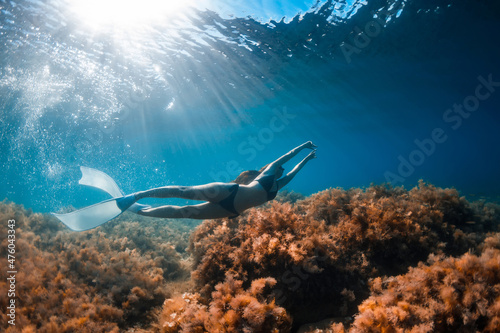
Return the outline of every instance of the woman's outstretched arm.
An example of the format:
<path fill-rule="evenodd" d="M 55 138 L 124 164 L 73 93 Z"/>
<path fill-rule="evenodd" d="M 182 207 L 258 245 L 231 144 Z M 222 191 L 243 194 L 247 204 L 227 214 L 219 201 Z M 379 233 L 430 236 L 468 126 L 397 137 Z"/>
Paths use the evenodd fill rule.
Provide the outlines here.
<path fill-rule="evenodd" d="M 277 181 L 278 190 L 282 188 L 288 184 L 303 167 L 307 162 L 315 158 L 316 158 L 316 150 L 314 150 L 299 163 L 285 176 L 278 180 Z"/>
<path fill-rule="evenodd" d="M 317 146 L 315 145 L 310 141 L 307 142 L 293 149 L 276 160 L 269 164 L 265 171 L 266 171 L 272 168 L 275 170 L 280 167 L 294 157 L 301 151 L 306 148 L 313 149 L 317 148 Z"/>

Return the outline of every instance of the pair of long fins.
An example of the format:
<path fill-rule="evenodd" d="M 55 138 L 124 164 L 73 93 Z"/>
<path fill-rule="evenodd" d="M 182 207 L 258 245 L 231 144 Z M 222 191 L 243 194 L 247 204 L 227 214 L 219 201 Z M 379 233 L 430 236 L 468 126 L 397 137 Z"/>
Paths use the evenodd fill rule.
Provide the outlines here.
<path fill-rule="evenodd" d="M 79 184 L 89 186 L 100 189 L 110 194 L 113 198 L 101 202 L 66 214 L 61 214 L 51 213 L 72 230 L 77 231 L 82 231 L 91 229 L 101 225 L 118 216 L 126 210 L 136 212 L 150 206 L 135 203 L 133 196 L 125 196 L 116 183 L 110 176 L 98 170 L 81 166 L 82 177 L 79 181 Z"/>

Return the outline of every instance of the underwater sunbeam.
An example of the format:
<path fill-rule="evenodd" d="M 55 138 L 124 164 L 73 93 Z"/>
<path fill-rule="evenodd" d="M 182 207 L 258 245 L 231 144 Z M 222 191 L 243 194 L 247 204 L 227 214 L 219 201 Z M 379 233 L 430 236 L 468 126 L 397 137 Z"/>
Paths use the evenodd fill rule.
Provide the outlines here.
<path fill-rule="evenodd" d="M 68 7 L 70 11 L 74 13 L 77 18 L 93 30 L 102 32 L 111 29 L 129 30 L 134 29 L 140 26 L 151 25 L 162 22 L 179 14 L 187 9 L 193 4 L 192 0 L 179 1 L 171 0 L 144 0 L 140 1 L 132 0 L 74 0 L 68 2 Z"/>

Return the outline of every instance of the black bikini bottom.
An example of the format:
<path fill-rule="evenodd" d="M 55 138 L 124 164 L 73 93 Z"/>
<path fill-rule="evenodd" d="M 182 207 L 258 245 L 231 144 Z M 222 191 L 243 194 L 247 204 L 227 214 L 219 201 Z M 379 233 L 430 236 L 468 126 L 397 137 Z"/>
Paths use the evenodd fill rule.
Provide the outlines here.
<path fill-rule="evenodd" d="M 236 217 L 240 215 L 238 211 L 237 212 L 234 206 L 234 200 L 239 188 L 239 184 L 234 184 L 230 189 L 230 193 L 227 197 L 217 203 L 221 206 L 221 207 L 230 212 L 235 214 L 236 215 L 231 217 Z"/>

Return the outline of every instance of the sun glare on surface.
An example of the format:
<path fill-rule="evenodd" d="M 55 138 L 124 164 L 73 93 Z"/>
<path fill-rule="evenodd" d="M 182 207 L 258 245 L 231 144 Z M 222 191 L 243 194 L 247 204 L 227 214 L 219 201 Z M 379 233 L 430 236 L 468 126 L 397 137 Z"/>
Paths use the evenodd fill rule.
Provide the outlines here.
<path fill-rule="evenodd" d="M 84 24 L 96 30 L 109 29 L 134 29 L 141 26 L 150 25 L 163 22 L 173 18 L 186 10 L 193 4 L 194 0 L 68 0 L 68 5 L 71 12 Z"/>

